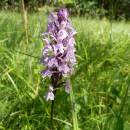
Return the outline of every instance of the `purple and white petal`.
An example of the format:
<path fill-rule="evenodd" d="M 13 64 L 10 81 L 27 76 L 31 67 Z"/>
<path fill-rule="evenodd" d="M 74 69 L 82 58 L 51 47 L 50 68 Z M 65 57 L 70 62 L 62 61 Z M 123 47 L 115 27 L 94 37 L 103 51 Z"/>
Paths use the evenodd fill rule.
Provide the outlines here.
<path fill-rule="evenodd" d="M 67 31 L 65 29 L 61 29 L 58 33 L 58 41 L 61 41 L 67 37 L 68 35 Z"/>
<path fill-rule="evenodd" d="M 54 67 L 52 66 L 57 67 L 58 65 L 58 63 L 56 58 L 54 57 L 55 58 L 50 58 L 50 60 L 48 62 L 48 67 Z"/>
<path fill-rule="evenodd" d="M 51 77 L 52 76 L 52 72 L 48 69 L 46 69 L 41 72 L 43 78 L 47 77 Z"/>
<path fill-rule="evenodd" d="M 54 100 L 54 96 L 53 92 L 47 92 L 47 93 L 45 97 L 45 98 L 47 101 L 52 100 Z"/>
<path fill-rule="evenodd" d="M 53 92 L 54 90 L 52 86 L 50 84 L 47 94 L 46 93 L 45 97 L 47 101 L 50 100 L 54 100 L 54 96 Z"/>
<path fill-rule="evenodd" d="M 68 65 L 64 64 L 58 67 L 59 71 L 63 73 L 64 74 L 68 74 L 70 71 L 70 67 L 69 69 Z"/>
<path fill-rule="evenodd" d="M 41 54 L 45 55 L 50 53 L 51 51 L 52 53 L 52 49 L 51 45 L 45 45 L 44 50 L 43 48 L 43 53 Z"/>
<path fill-rule="evenodd" d="M 53 45 L 54 52 L 55 56 L 58 52 L 59 50 L 60 53 L 64 53 L 64 47 L 62 43 L 58 43 L 60 44 Z"/>

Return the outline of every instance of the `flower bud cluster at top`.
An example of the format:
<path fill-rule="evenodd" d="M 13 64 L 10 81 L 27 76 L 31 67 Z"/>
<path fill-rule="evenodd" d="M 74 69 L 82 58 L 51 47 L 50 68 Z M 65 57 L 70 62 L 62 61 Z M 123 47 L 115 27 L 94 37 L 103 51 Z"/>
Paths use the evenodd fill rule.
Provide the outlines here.
<path fill-rule="evenodd" d="M 54 96 L 52 92 L 54 92 L 51 90 L 55 89 L 58 82 L 62 77 L 67 77 L 71 75 L 73 73 L 74 69 L 74 65 L 76 64 L 75 51 L 75 43 L 74 36 L 76 33 L 69 20 L 68 19 L 68 13 L 67 9 L 63 8 L 64 9 L 59 9 L 58 12 L 54 12 L 49 15 L 48 20 L 47 30 L 46 32 L 42 34 L 45 45 L 42 51 L 42 55 L 41 62 L 46 67 L 42 72 L 42 76 L 45 77 L 50 77 L 52 80 L 52 85 L 49 89 L 48 94 L 52 95 L 50 98 L 46 96 L 47 100 L 54 100 Z M 69 88 L 67 85 L 66 88 Z M 68 91 L 67 89 L 66 91 Z"/>

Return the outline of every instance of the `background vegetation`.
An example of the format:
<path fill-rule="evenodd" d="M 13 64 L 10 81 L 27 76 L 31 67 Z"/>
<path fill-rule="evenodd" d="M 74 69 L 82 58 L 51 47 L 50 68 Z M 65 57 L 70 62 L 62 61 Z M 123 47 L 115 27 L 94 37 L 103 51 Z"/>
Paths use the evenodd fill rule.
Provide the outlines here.
<path fill-rule="evenodd" d="M 24 2 L 26 7 L 31 11 L 38 11 L 38 9 L 46 5 L 52 6 L 58 8 L 56 7 L 63 6 L 63 5 L 70 9 L 70 10 L 72 13 L 70 14 L 74 14 L 85 15 L 94 16 L 98 15 L 101 17 L 105 16 L 109 17 L 111 16 L 115 19 L 120 19 L 123 17 L 124 19 L 124 17 L 128 19 L 130 18 L 130 0 L 23 0 Z M 5 0 L 1 0 L 0 4 L 0 8 L 3 9 L 19 10 L 21 6 L 21 2 L 22 0 Z"/>
<path fill-rule="evenodd" d="M 76 55 L 78 64 L 77 65 L 75 75 L 71 77 L 73 93 L 70 95 L 66 94 L 62 88 L 57 94 L 54 115 L 54 126 L 55 130 L 130 130 L 130 53 L 130 25 L 129 21 L 126 21 L 124 15 L 121 21 L 113 21 L 112 18 L 116 19 L 116 15 L 108 15 L 110 20 L 103 16 L 102 21 L 101 19 L 102 13 L 97 14 L 92 12 L 97 9 L 111 11 L 107 14 L 114 14 L 113 8 L 106 9 L 105 4 L 100 6 L 96 4 L 96 1 L 88 1 L 86 2 L 94 3 L 90 5 L 94 8 L 87 9 L 93 11 L 88 11 L 82 8 L 80 4 L 86 1 L 76 2 L 70 0 L 69 3 L 65 2 L 63 3 L 70 7 L 70 2 L 74 7 L 72 10 L 78 7 L 79 15 L 71 17 L 72 22 L 78 33 L 76 37 Z M 48 79 L 44 80 L 39 73 L 43 66 L 39 64 L 39 59 L 43 45 L 40 34 L 45 31 L 46 27 L 47 17 L 46 12 L 53 9 L 53 6 L 49 7 L 47 5 L 39 9 L 40 6 L 36 9 L 34 13 L 29 13 L 27 18 L 26 14 L 23 10 L 22 15 L 20 11 L 22 8 L 18 2 L 20 1 L 15 1 L 15 8 L 10 7 L 6 8 L 8 4 L 4 7 L 4 2 L 9 2 L 5 0 L 2 5 L 0 13 L 0 130 L 50 130 L 50 107 L 51 103 L 45 101 L 44 96 L 46 90 L 48 86 Z M 14 11 L 17 7 L 17 2 L 19 12 Z M 36 57 L 23 54 L 26 53 Z M 84 17 L 78 16 L 83 14 Z M 63 2 L 59 0 L 59 4 Z M 119 19 L 123 15 L 119 15 Z M 112 4 L 112 1 L 107 5 Z M 29 12 L 29 7 L 27 5 L 28 10 Z M 123 14 L 126 14 L 124 10 Z M 32 4 L 30 7 L 33 8 Z"/>

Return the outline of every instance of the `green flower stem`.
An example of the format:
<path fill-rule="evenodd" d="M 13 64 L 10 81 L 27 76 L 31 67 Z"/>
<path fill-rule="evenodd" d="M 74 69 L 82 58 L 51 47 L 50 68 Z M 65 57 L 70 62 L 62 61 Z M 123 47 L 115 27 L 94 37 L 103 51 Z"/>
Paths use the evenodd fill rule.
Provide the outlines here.
<path fill-rule="evenodd" d="M 72 87 L 70 87 L 70 98 L 72 106 L 72 114 L 73 126 L 73 130 L 79 130 L 78 125 L 77 114 L 75 110 L 75 103 L 73 91 Z"/>

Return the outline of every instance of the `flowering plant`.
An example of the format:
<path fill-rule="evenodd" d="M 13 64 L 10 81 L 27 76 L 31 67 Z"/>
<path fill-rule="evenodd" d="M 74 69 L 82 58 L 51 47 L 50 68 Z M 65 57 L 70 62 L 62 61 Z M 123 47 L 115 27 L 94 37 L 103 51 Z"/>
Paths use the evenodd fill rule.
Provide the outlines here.
<path fill-rule="evenodd" d="M 68 13 L 67 9 L 63 8 L 64 9 L 59 9 L 58 12 L 56 12 L 50 13 L 49 17 L 48 18 L 48 23 L 46 32 L 42 34 L 45 45 L 42 51 L 42 55 L 41 62 L 45 67 L 45 68 L 41 73 L 43 77 L 43 78 L 48 77 L 51 79 L 51 84 L 49 87 L 49 89 L 45 97 L 47 101 L 50 100 L 54 100 L 55 96 L 56 89 L 58 89 L 61 85 L 61 84 L 65 83 L 65 90 L 68 94 L 70 91 L 70 82 L 68 79 L 68 78 L 74 71 L 74 65 L 76 64 L 75 51 L 75 43 L 74 36 L 76 33 L 76 32 L 72 26 L 71 23 L 68 18 Z"/>

